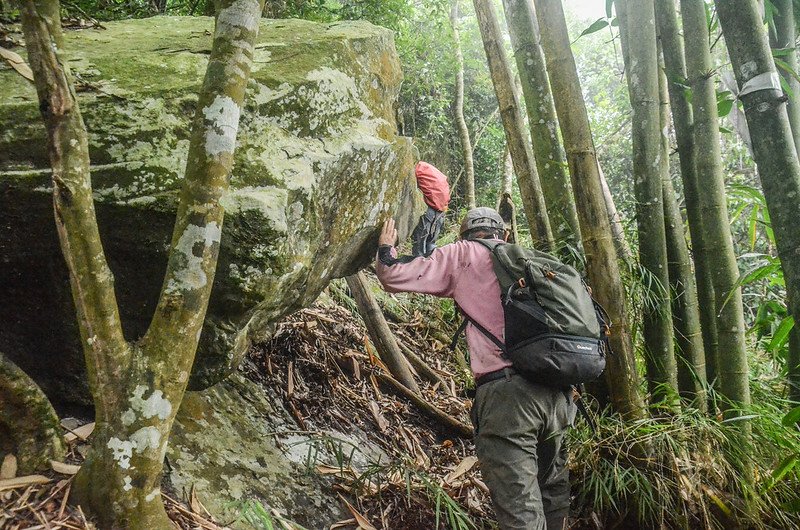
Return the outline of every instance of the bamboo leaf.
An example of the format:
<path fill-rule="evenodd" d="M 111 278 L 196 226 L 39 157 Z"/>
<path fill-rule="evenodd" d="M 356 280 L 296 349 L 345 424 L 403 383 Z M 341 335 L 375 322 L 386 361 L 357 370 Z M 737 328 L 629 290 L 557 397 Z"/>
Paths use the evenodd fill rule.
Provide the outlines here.
<path fill-rule="evenodd" d="M 717 107 L 718 117 L 724 117 L 728 115 L 731 111 L 733 106 L 733 100 L 725 100 L 717 102 Z"/>
<path fill-rule="evenodd" d="M 786 316 L 781 322 L 773 334 L 773 336 L 767 348 L 771 352 L 775 352 L 784 347 L 788 340 L 790 333 L 794 326 L 794 320 L 792 316 Z"/>
<path fill-rule="evenodd" d="M 782 70 L 786 72 L 799 82 L 800 82 L 800 75 L 786 62 L 778 58 L 774 58 L 775 65 Z"/>
<path fill-rule="evenodd" d="M 800 406 L 793 408 L 789 413 L 787 413 L 784 417 L 782 421 L 783 425 L 789 427 L 794 425 L 800 422 Z"/>
<path fill-rule="evenodd" d="M 784 93 L 786 93 L 790 100 L 795 101 L 796 95 L 787 81 L 783 76 L 780 76 L 780 83 Z"/>
<path fill-rule="evenodd" d="M 606 18 L 599 18 L 583 31 L 578 37 L 576 41 L 582 37 L 596 32 L 608 26 L 610 24 Z"/>
<path fill-rule="evenodd" d="M 613 18 L 612 17 L 612 11 L 614 4 L 615 0 L 606 0 L 606 7 L 605 5 L 606 13 L 606 17 L 609 19 Z"/>
<path fill-rule="evenodd" d="M 795 48 L 774 48 L 776 49 L 772 49 L 772 53 L 773 57 L 785 57 L 795 52 Z"/>
<path fill-rule="evenodd" d="M 757 235 L 758 217 L 759 208 L 756 205 L 751 211 L 749 218 L 749 224 L 748 228 L 750 243 L 750 247 L 751 251 L 755 249 L 756 239 Z"/>
<path fill-rule="evenodd" d="M 763 22 L 770 26 L 774 26 L 774 15 L 777 10 L 771 0 L 764 0 L 764 15 Z"/>
<path fill-rule="evenodd" d="M 785 458 L 772 473 L 772 477 L 773 483 L 776 483 L 782 479 L 795 467 L 798 462 L 798 455 L 795 454 Z"/>

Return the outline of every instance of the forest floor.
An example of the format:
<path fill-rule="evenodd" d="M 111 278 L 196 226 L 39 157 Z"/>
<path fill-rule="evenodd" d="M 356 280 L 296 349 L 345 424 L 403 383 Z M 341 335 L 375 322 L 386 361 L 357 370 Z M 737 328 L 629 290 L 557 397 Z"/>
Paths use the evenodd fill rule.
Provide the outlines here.
<path fill-rule="evenodd" d="M 487 488 L 482 479 L 472 443 L 448 431 L 407 400 L 395 395 L 377 377 L 386 370 L 374 353 L 365 328 L 340 284 L 338 296 L 325 297 L 325 301 L 293 314 L 279 323 L 271 341 L 254 347 L 243 369 L 251 380 L 278 390 L 284 405 L 297 422 L 298 432 L 309 435 L 328 429 L 343 432 L 358 430 L 381 456 L 376 460 L 348 441 L 320 435 L 320 452 L 309 450 L 307 470 L 335 477 L 334 487 L 353 518 L 332 523 L 331 528 L 414 530 L 422 529 L 491 527 L 492 511 Z M 80 426 L 73 418 L 63 421 L 69 446 L 68 462 L 45 474 L 18 478 L 18 485 L 0 491 L 0 529 L 64 528 L 73 529 L 95 528 L 82 510 L 67 503 L 72 477 L 89 449 L 91 424 Z M 422 398 L 445 413 L 468 425 L 468 402 L 459 383 L 466 381 L 439 334 L 431 338 L 431 318 L 405 305 L 399 306 L 404 318 L 389 322 L 398 340 L 422 357 L 450 386 L 420 382 Z M 162 496 L 169 515 L 179 528 L 219 529 L 227 527 L 232 521 L 216 521 L 191 492 L 185 496 L 165 490 Z M 269 508 L 242 515 L 242 522 L 257 528 L 301 529 Z M 330 462 L 321 454 L 338 455 Z"/>

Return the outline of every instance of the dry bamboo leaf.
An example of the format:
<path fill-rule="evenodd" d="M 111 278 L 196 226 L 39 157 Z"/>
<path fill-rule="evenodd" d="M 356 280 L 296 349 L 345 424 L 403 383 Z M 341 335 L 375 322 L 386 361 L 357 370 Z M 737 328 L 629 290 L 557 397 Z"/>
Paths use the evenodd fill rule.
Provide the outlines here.
<path fill-rule="evenodd" d="M 192 511 L 196 514 L 202 514 L 202 509 L 198 499 L 197 498 L 194 483 L 190 490 L 190 500 L 189 504 Z"/>
<path fill-rule="evenodd" d="M 380 390 L 378 385 L 377 380 L 374 375 L 375 374 L 370 374 L 370 378 L 369 378 L 377 397 L 383 396 Z"/>
<path fill-rule="evenodd" d="M 3 491 L 38 484 L 43 484 L 51 482 L 51 479 L 41 475 L 30 475 L 26 476 L 8 479 L 0 480 L 0 491 Z"/>
<path fill-rule="evenodd" d="M 480 489 L 485 493 L 485 494 L 490 495 L 490 491 L 487 485 L 481 480 L 475 477 L 471 477 L 471 481 Z"/>
<path fill-rule="evenodd" d="M 384 417 L 381 412 L 378 404 L 374 400 L 370 400 L 369 405 L 370 410 L 373 416 L 379 429 L 384 434 L 389 425 L 388 421 Z"/>
<path fill-rule="evenodd" d="M 348 528 L 358 523 L 355 518 L 339 521 L 335 523 L 330 526 L 329 530 L 335 530 L 343 528 Z"/>
<path fill-rule="evenodd" d="M 287 373 L 288 371 L 287 380 L 287 398 L 291 398 L 294 392 L 293 361 L 289 361 L 288 366 Z"/>
<path fill-rule="evenodd" d="M 0 480 L 5 479 L 11 479 L 16 477 L 17 469 L 17 458 L 12 454 L 7 454 L 3 460 L 2 465 L 0 465 Z"/>
<path fill-rule="evenodd" d="M 477 457 L 473 456 L 468 456 L 461 461 L 456 468 L 445 477 L 444 481 L 448 484 L 467 473 L 478 461 Z"/>
<path fill-rule="evenodd" d="M 354 517 L 358 526 L 359 530 L 378 530 L 370 524 L 366 517 L 361 514 L 345 499 L 340 494 L 340 497 L 346 505 L 348 509 Z"/>
<path fill-rule="evenodd" d="M 33 74 L 31 69 L 19 55 L 12 51 L 5 48 L 0 47 L 0 57 L 4 59 L 16 72 L 29 81 L 34 81 Z"/>
<path fill-rule="evenodd" d="M 76 440 L 86 441 L 93 431 L 95 427 L 95 423 L 91 422 L 77 428 L 65 434 L 64 438 L 67 443 L 71 443 Z"/>
<path fill-rule="evenodd" d="M 316 465 L 316 471 L 321 474 L 326 475 L 334 475 L 342 477 L 346 475 L 356 476 L 356 474 L 352 467 L 345 467 L 331 466 L 323 464 Z"/>
<path fill-rule="evenodd" d="M 54 460 L 50 460 L 51 467 L 55 472 L 66 475 L 75 475 L 79 471 L 80 467 L 79 465 L 74 465 L 61 462 Z"/>

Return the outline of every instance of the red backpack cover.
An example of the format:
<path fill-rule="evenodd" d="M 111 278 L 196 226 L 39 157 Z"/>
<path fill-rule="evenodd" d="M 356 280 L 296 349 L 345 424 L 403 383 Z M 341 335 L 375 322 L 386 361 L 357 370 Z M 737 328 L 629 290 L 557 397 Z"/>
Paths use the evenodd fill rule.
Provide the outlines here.
<path fill-rule="evenodd" d="M 434 166 L 421 160 L 416 166 L 415 171 L 418 187 L 423 194 L 425 203 L 431 207 L 439 211 L 445 211 L 450 200 L 450 188 L 445 175 Z"/>

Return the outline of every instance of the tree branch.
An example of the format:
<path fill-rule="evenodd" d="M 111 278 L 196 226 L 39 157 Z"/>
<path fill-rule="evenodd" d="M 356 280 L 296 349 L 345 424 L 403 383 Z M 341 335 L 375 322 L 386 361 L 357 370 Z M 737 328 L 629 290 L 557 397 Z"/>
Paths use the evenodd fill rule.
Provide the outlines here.
<path fill-rule="evenodd" d="M 169 372 L 175 375 L 191 369 L 212 286 L 219 252 L 224 210 L 219 200 L 228 189 L 241 110 L 244 100 L 264 0 L 224 0 L 217 17 L 212 50 L 199 99 L 191 136 L 184 184 L 181 194 L 166 273 L 155 315 L 143 340 L 143 347 L 149 364 L 168 363 L 173 367 Z M 185 386 L 185 382 L 174 380 L 176 384 Z"/>
<path fill-rule="evenodd" d="M 30 63 L 34 76 L 41 111 L 48 133 L 48 150 L 53 173 L 53 196 L 56 224 L 61 246 L 70 274 L 70 280 L 90 382 L 99 414 L 104 415 L 115 399 L 114 392 L 105 392 L 105 387 L 125 377 L 131 350 L 123 337 L 114 289 L 114 280 L 105 258 L 95 216 L 89 168 L 88 137 L 75 95 L 69 70 L 60 55 L 60 19 L 52 13 L 59 13 L 58 0 L 27 0 L 21 3 L 21 17 Z"/>

